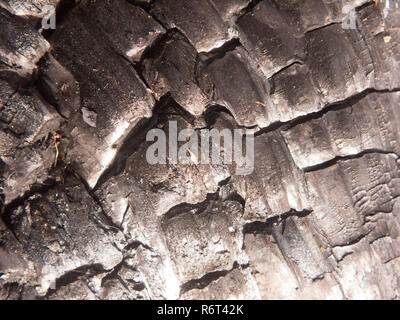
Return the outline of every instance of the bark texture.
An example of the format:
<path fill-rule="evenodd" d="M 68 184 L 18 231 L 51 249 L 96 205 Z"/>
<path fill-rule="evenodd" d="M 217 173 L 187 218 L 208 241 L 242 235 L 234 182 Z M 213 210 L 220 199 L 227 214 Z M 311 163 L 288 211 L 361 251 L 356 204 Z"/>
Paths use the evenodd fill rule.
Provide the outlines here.
<path fill-rule="evenodd" d="M 0 0 L 0 169 L 1 199 L 0 234 L 0 299 L 398 299 L 400 295 L 400 7 L 399 1 L 335 0 L 163 0 L 148 1 L 110 0 L 59 1 L 55 0 Z M 235 175 L 235 164 L 184 164 L 150 165 L 146 160 L 146 133 L 153 128 L 163 128 L 169 137 L 169 121 L 177 121 L 178 129 L 247 128 L 255 133 L 255 168 L 250 176 Z M 56 30 L 41 30 L 44 6 L 57 6 Z M 343 29 L 344 6 L 355 8 L 356 29 Z"/>

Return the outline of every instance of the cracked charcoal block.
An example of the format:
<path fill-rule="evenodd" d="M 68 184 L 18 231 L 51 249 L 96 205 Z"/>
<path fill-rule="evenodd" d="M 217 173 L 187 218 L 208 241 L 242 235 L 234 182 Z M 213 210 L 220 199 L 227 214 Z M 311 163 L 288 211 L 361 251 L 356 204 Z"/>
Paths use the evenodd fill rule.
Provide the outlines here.
<path fill-rule="evenodd" d="M 364 38 L 367 45 L 373 62 L 375 82 L 375 88 L 380 89 L 389 89 L 398 88 L 400 83 L 400 47 L 399 43 L 400 37 L 400 31 L 398 27 L 392 28 L 388 22 L 386 22 L 383 16 L 390 13 L 388 12 L 378 11 L 373 4 L 364 8 L 359 12 L 360 30 Z M 397 9 L 393 8 L 390 12 L 391 16 L 395 16 L 396 11 L 398 19 L 400 16 L 400 8 Z"/>
<path fill-rule="evenodd" d="M 399 139 L 400 123 L 398 108 L 400 101 L 400 94 L 396 93 L 372 93 L 343 109 L 329 111 L 320 117 L 300 124 L 288 130 L 282 132 L 296 164 L 301 168 L 310 168 L 338 157 L 343 157 L 358 154 L 366 150 L 380 150 L 388 152 L 400 153 Z"/>
<path fill-rule="evenodd" d="M 151 12 L 165 25 L 170 29 L 175 28 L 179 29 L 191 42 L 198 52 L 208 52 L 215 48 L 219 47 L 225 42 L 229 40 L 233 37 L 233 32 L 223 20 L 214 6 L 211 1 L 205 0 L 196 0 L 192 1 L 178 0 L 161 0 L 156 2 Z"/>
<path fill-rule="evenodd" d="M 324 6 L 328 9 L 329 15 L 327 22 L 324 24 L 327 25 L 333 23 L 342 24 L 347 25 L 352 23 L 351 19 L 353 16 L 353 12 L 357 18 L 357 11 L 358 11 L 368 4 L 374 4 L 375 8 L 375 0 L 322 0 Z M 379 6 L 379 0 L 378 3 Z"/>
<path fill-rule="evenodd" d="M 40 59 L 50 48 L 49 43 L 35 30 L 21 18 L 13 16 L 4 9 L 0 8 L 0 28 L 2 31 L 2 36 L 0 39 L 0 59 L 4 64 L 4 66 L 2 65 L 0 70 L 9 70 L 17 72 L 22 76 L 30 76 L 36 68 L 36 64 Z"/>
<path fill-rule="evenodd" d="M 320 93 L 312 78 L 309 70 L 306 65 L 300 65 L 296 63 L 274 75 L 271 80 L 272 84 L 272 88 L 271 99 L 276 106 L 279 120 L 285 122 L 307 114 L 321 110 L 324 106 Z"/>
<path fill-rule="evenodd" d="M 137 263 L 138 263 L 141 274 L 146 284 L 146 291 L 149 299 L 158 299 L 156 300 L 172 299 L 177 300 L 180 296 L 180 284 L 175 272 L 175 270 L 167 249 L 161 238 L 152 237 L 152 240 L 154 247 L 149 247 L 145 248 L 139 247 L 136 252 Z M 160 242 L 157 245 L 156 241 Z M 159 231 L 161 235 L 161 230 L 159 230 Z"/>
<path fill-rule="evenodd" d="M 366 223 L 367 217 L 372 216 L 380 212 L 392 212 L 394 204 L 394 200 L 400 192 L 399 170 L 397 156 L 374 153 L 350 160 L 339 160 L 338 163 L 326 168 L 305 174 L 310 195 L 310 201 L 314 211 L 310 216 L 313 220 L 313 225 L 322 232 L 331 246 L 343 246 L 356 242 L 370 232 L 375 223 Z"/>
<path fill-rule="evenodd" d="M 210 101 L 198 86 L 194 77 L 194 71 L 196 63 L 196 51 L 180 34 L 175 33 L 160 45 L 159 51 L 144 60 L 144 78 L 154 92 L 158 99 L 169 93 L 177 103 L 193 115 L 198 116 L 202 113 Z"/>
<path fill-rule="evenodd" d="M 346 298 L 353 299 L 356 297 L 361 297 L 367 299 L 394 299 L 399 293 L 399 279 L 397 270 L 400 253 L 398 249 L 399 240 L 399 201 L 396 200 L 390 212 L 380 212 L 367 217 L 367 224 L 375 224 L 370 232 L 356 243 L 344 246 L 335 247 L 331 250 L 340 265 L 338 281 L 341 283 Z"/>
<path fill-rule="evenodd" d="M 274 0 L 275 5 L 279 8 L 280 11 L 285 13 L 285 16 L 288 22 L 299 35 L 328 25 L 333 23 L 340 24 L 344 21 L 346 24 L 346 19 L 350 16 L 349 12 L 356 9 L 369 2 L 372 4 L 372 1 L 368 0 L 310 0 L 306 1 L 300 0 Z"/>
<path fill-rule="evenodd" d="M 4 196 L 4 204 L 9 204 L 28 193 L 34 184 L 45 184 L 48 179 L 53 177 L 48 173 L 55 164 L 56 154 L 56 149 L 52 146 L 43 146 L 31 148 L 19 146 L 19 141 L 11 135 L 1 132 L 0 137 L 2 141 L 0 144 L 0 156 L 7 172 L 3 174 L 0 180 L 0 185 L 2 189 L 2 196 Z"/>
<path fill-rule="evenodd" d="M 295 216 L 287 218 L 283 223 L 273 224 L 271 232 L 280 249 L 285 256 L 290 261 L 289 265 L 298 278 L 306 278 L 313 281 L 317 279 L 323 279 L 325 274 L 331 272 L 331 268 L 325 259 L 326 258 L 320 248 L 320 241 L 315 241 L 314 236 L 315 232 L 312 227 L 307 218 L 304 215 L 300 218 Z"/>
<path fill-rule="evenodd" d="M 400 257 L 400 252 L 399 248 L 400 240 L 399 234 L 400 230 L 399 209 L 400 202 L 397 199 L 394 203 L 392 211 L 389 214 L 384 212 L 368 217 L 367 221 L 371 223 L 375 223 L 375 228 L 369 233 L 365 239 L 367 240 L 372 250 L 377 257 L 379 257 L 380 263 L 386 264 Z M 352 247 L 352 251 L 360 251 L 356 244 Z M 347 247 L 343 247 L 345 253 L 346 251 Z"/>
<path fill-rule="evenodd" d="M 27 94 L 14 93 L 1 108 L 0 114 L 0 118 L 3 123 L 6 124 L 8 130 L 19 138 L 22 138 L 21 144 L 31 144 L 45 137 L 50 133 L 56 131 L 60 124 L 61 119 L 54 109 L 46 103 L 42 101 L 38 95 L 34 93 L 25 93 Z"/>
<path fill-rule="evenodd" d="M 85 13 L 86 19 L 85 23 L 91 26 L 91 30 L 101 29 L 99 30 L 104 36 L 107 41 L 114 50 L 131 61 L 139 61 L 144 51 L 153 44 L 160 35 L 164 33 L 164 28 L 160 25 L 148 14 L 142 9 L 128 3 L 128 1 L 121 1 L 115 0 L 113 1 L 104 0 L 93 3 L 86 1 L 78 6 Z"/>
<path fill-rule="evenodd" d="M 348 299 L 395 299 L 399 294 L 399 287 L 400 281 L 398 273 L 398 269 L 399 259 L 393 260 L 385 264 L 380 263 L 373 251 L 365 249 L 366 250 L 346 256 L 341 263 L 341 268 L 338 269 L 338 280 L 343 288 L 344 296 Z"/>
<path fill-rule="evenodd" d="M 49 13 L 45 10 L 47 6 L 53 6 L 55 9 L 60 1 L 61 0 L 26 0 L 22 1 L 18 0 L 0 0 L 0 6 L 9 10 L 12 14 L 20 16 L 27 16 L 42 17 Z"/>
<path fill-rule="evenodd" d="M 329 8 L 325 5 L 323 1 L 317 0 L 310 0 L 306 1 L 298 0 L 275 0 L 274 3 L 278 7 L 280 11 L 285 12 L 288 22 L 294 29 L 296 33 L 300 34 L 313 29 L 329 24 L 332 20 Z"/>
<path fill-rule="evenodd" d="M 200 84 L 202 88 L 214 102 L 227 108 L 232 114 L 239 125 L 248 126 L 248 127 L 256 125 L 260 127 L 265 127 L 276 120 L 275 106 L 272 104 L 268 94 L 269 83 L 254 69 L 250 67 L 250 61 L 242 48 L 238 48 L 233 51 L 226 53 L 222 58 L 213 60 L 210 64 L 205 65 L 200 74 Z"/>
<path fill-rule="evenodd" d="M 306 34 L 308 62 L 312 77 L 315 81 L 326 103 L 332 103 L 343 100 L 373 86 L 373 63 L 366 45 L 358 31 L 352 30 L 345 30 L 339 25 L 332 25 L 310 32 Z"/>
<path fill-rule="evenodd" d="M 239 239 L 234 237 L 228 229 L 233 226 L 231 221 L 229 203 L 225 205 L 211 207 L 199 212 L 194 211 L 190 212 L 184 210 L 169 218 L 167 217 L 163 220 L 162 227 L 166 237 L 167 245 L 177 269 L 179 279 L 183 283 L 202 278 L 209 273 L 227 270 L 231 269 L 236 259 L 241 259 L 241 255 L 239 251 L 240 245 Z"/>
<path fill-rule="evenodd" d="M 303 182 L 304 178 L 302 173 L 295 165 L 281 136 L 276 132 L 272 132 L 255 138 L 255 149 L 254 153 L 255 163 L 254 172 L 246 176 L 234 176 L 234 186 L 238 193 L 246 202 L 244 220 L 249 221 L 253 221 L 282 214 L 293 210 L 302 211 L 309 208 L 306 193 Z"/>
<path fill-rule="evenodd" d="M 57 279 L 61 279 L 63 275 L 74 270 L 78 272 L 80 267 L 91 265 L 97 265 L 104 270 L 110 270 L 122 260 L 122 254 L 113 244 L 123 241 L 121 234 L 110 234 L 102 229 L 92 220 L 101 215 L 101 209 L 88 194 L 81 183 L 74 178 L 67 178 L 64 185 L 56 186 L 50 190 L 23 203 L 10 213 L 8 228 L 12 228 L 27 254 L 27 260 L 30 264 L 29 271 L 38 270 L 39 279 L 31 279 L 33 285 L 38 285 L 37 290 L 39 294 L 45 294 Z"/>
<path fill-rule="evenodd" d="M 8 170 L 2 175 L 1 184 L 2 192 L 5 198 L 4 202 L 8 204 L 26 192 L 30 190 L 32 184 L 37 183 L 43 183 L 48 177 L 48 171 L 54 165 L 56 152 L 54 147 L 39 141 L 44 140 L 58 129 L 61 123 L 61 118 L 52 107 L 42 101 L 40 97 L 34 92 L 30 92 L 20 93 L 11 88 L 6 82 L 0 82 L 0 93 L 3 104 L 0 108 L 0 118 L 2 131 L 0 133 L 0 156 L 3 164 Z"/>
<path fill-rule="evenodd" d="M 65 68 L 69 70 L 79 84 L 81 101 L 81 111 L 76 113 L 71 132 L 73 145 L 68 156 L 80 167 L 81 173 L 91 187 L 95 186 L 99 178 L 112 162 L 123 141 L 135 126 L 143 120 L 151 116 L 154 100 L 133 68 L 104 43 L 104 36 L 96 28 L 87 26 L 83 23 L 85 15 L 79 8 L 74 9 L 75 13 L 67 23 L 59 27 L 51 37 L 50 41 L 53 47 L 53 55 Z M 86 123 L 82 113 L 84 108 L 96 114 L 97 118 L 93 129 L 93 122 Z"/>
<path fill-rule="evenodd" d="M 46 54 L 45 58 L 41 61 L 40 68 L 40 77 L 38 82 L 38 86 L 42 95 L 46 98 L 47 101 L 51 102 L 64 117 L 69 118 L 80 110 L 80 93 L 79 84 L 68 70 L 63 67 L 51 54 Z"/>
<path fill-rule="evenodd" d="M 249 53 L 259 64 L 260 68 L 264 73 L 268 77 L 294 62 L 300 60 L 304 57 L 305 43 L 303 37 L 296 37 L 293 28 L 289 25 L 285 16 L 287 14 L 279 10 L 270 0 L 259 2 L 252 12 L 245 15 L 238 20 L 237 25 L 239 29 L 239 34 L 240 40 Z"/>
<path fill-rule="evenodd" d="M 257 221 L 289 212 L 293 209 L 299 211 L 309 209 L 306 191 L 304 187 L 304 177 L 302 172 L 297 168 L 283 139 L 277 130 L 260 135 L 256 135 L 254 139 L 254 170 L 250 170 L 244 174 L 238 174 L 239 161 L 236 159 L 233 164 L 228 166 L 232 177 L 232 184 L 235 191 L 245 202 L 244 214 L 241 218 L 241 222 Z M 220 130 L 227 128 L 231 130 L 238 128 L 231 116 L 221 113 L 211 127 Z M 246 148 L 244 145 L 242 151 L 245 152 Z M 247 165 L 251 166 L 251 162 Z"/>
<path fill-rule="evenodd" d="M 330 274 L 326 274 L 323 279 L 314 281 L 300 277 L 296 273 L 293 265 L 287 263 L 285 257 L 280 249 L 275 242 L 271 233 L 266 230 L 259 233 L 251 233 L 245 234 L 245 250 L 248 255 L 255 273 L 255 277 L 262 299 L 342 299 L 343 297 L 339 285 Z"/>

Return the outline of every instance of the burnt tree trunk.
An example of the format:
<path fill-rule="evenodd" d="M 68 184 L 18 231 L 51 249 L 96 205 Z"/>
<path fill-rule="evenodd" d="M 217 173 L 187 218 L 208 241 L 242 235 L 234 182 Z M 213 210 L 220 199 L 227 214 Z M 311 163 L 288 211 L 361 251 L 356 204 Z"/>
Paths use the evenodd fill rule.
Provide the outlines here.
<path fill-rule="evenodd" d="M 0 231 L 0 299 L 360 299 L 398 299 L 400 294 L 400 5 L 398 1 L 336 0 L 191 0 L 119 1 L 0 0 L 0 158 L 1 208 Z M 154 128 L 164 129 L 169 139 L 169 123 L 175 120 L 179 129 L 246 129 L 254 133 L 254 171 L 249 175 L 236 175 L 238 163 L 203 164 L 199 163 L 152 165 L 146 161 L 147 133 Z M 56 29 L 42 30 L 45 5 L 57 6 Z"/>

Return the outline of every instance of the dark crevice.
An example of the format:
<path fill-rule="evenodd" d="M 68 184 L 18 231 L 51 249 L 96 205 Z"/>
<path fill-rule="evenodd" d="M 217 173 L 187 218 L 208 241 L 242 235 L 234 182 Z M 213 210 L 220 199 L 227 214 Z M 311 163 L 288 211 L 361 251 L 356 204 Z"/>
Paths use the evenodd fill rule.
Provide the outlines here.
<path fill-rule="evenodd" d="M 271 223 L 267 222 L 259 221 L 253 221 L 255 222 L 248 223 L 243 226 L 243 233 L 246 234 L 262 234 L 271 235 L 272 233 L 272 227 Z"/>
<path fill-rule="evenodd" d="M 288 212 L 266 219 L 266 221 L 256 221 L 248 223 L 243 226 L 243 234 L 264 234 L 273 235 L 273 226 L 280 222 L 284 224 L 285 220 L 291 217 L 295 216 L 301 218 L 306 217 L 313 212 L 310 210 L 297 211 L 293 209 Z"/>
<path fill-rule="evenodd" d="M 239 38 L 232 38 L 223 44 L 222 46 L 215 48 L 208 52 L 203 52 L 199 54 L 199 60 L 203 63 L 202 67 L 206 67 L 210 64 L 215 60 L 223 58 L 228 52 L 233 51 L 238 47 L 242 46 L 241 45 Z"/>
<path fill-rule="evenodd" d="M 121 261 L 120 263 L 115 266 L 112 270 L 112 271 L 102 278 L 101 284 L 102 288 L 107 280 L 115 279 L 115 278 L 119 280 L 121 283 L 121 280 L 118 274 L 124 264 L 124 261 Z"/>
<path fill-rule="evenodd" d="M 49 288 L 44 298 L 48 298 L 50 296 L 55 293 L 61 288 L 73 283 L 83 278 L 89 278 L 94 276 L 98 274 L 106 272 L 106 271 L 101 264 L 90 264 L 92 265 L 87 265 L 79 267 L 73 270 L 67 272 L 55 280 L 53 284 L 52 283 L 53 288 Z"/>
<path fill-rule="evenodd" d="M 244 224 L 243 229 L 243 235 L 249 234 L 271 236 L 274 242 L 277 246 L 282 254 L 288 265 L 293 272 L 296 277 L 297 276 L 292 267 L 292 262 L 288 258 L 286 254 L 281 246 L 281 242 L 279 239 L 280 235 L 284 233 L 286 226 L 286 220 L 295 217 L 303 218 L 312 213 L 312 210 L 307 210 L 299 211 L 293 210 L 278 216 L 267 218 L 266 221 L 255 221 L 250 223 Z M 245 242 L 243 242 L 242 250 L 246 250 Z"/>
<path fill-rule="evenodd" d="M 321 118 L 322 116 L 330 111 L 334 111 L 339 110 L 346 108 L 355 104 L 367 96 L 372 93 L 380 93 L 384 94 L 387 93 L 400 92 L 400 88 L 396 88 L 392 90 L 385 89 L 383 90 L 379 90 L 372 88 L 368 88 L 368 89 L 347 98 L 343 100 L 332 103 L 325 106 L 322 110 L 299 117 L 290 121 L 290 128 L 301 123 L 314 119 Z"/>
<path fill-rule="evenodd" d="M 372 239 L 374 240 L 369 241 L 369 244 L 372 244 L 377 241 L 385 238 L 388 238 L 392 240 L 390 236 L 390 234 L 385 234 L 378 236 L 379 237 Z"/>
<path fill-rule="evenodd" d="M 141 247 L 152 252 L 154 251 L 153 248 L 152 248 L 146 244 L 140 241 L 136 240 L 135 240 L 133 241 L 132 241 L 127 245 L 124 248 L 124 250 L 128 251 L 132 250 L 136 250 L 137 248 Z"/>
<path fill-rule="evenodd" d="M 131 209 L 129 204 L 128 204 L 125 210 L 120 224 L 120 228 L 123 229 L 123 225 L 125 221 L 127 215 L 130 209 Z"/>
<path fill-rule="evenodd" d="M 13 238 L 21 245 L 22 245 L 22 243 L 17 234 L 15 230 L 14 231 L 15 227 L 13 225 L 12 217 L 11 215 L 3 217 L 4 216 L 0 216 L 0 219 L 6 227 L 7 231 L 11 233 Z M 0 244 L 1 246 L 1 242 L 0 240 Z"/>
<path fill-rule="evenodd" d="M 373 230 L 371 230 L 366 233 L 364 235 L 364 233 L 348 241 L 344 244 L 338 244 L 333 246 L 332 249 L 340 247 L 346 247 L 351 246 L 357 244 L 362 240 L 368 236 Z"/>
<path fill-rule="evenodd" d="M 309 172 L 321 170 L 325 169 L 332 166 L 336 164 L 340 161 L 344 161 L 349 160 L 362 158 L 364 155 L 371 154 L 375 154 L 394 155 L 398 158 L 400 158 L 400 155 L 390 151 L 386 151 L 377 149 L 366 149 L 357 154 L 344 156 L 337 156 L 334 158 L 325 162 L 316 165 L 303 168 L 304 173 L 305 172 Z"/>
<path fill-rule="evenodd" d="M 199 82 L 201 70 L 205 68 L 216 60 L 224 57 L 228 52 L 233 51 L 237 48 L 242 46 L 239 38 L 233 37 L 233 38 L 224 43 L 223 45 L 208 52 L 197 53 L 196 58 L 193 74 L 196 85 L 200 88 L 200 80 Z"/>
<path fill-rule="evenodd" d="M 186 293 L 194 289 L 203 289 L 212 283 L 223 277 L 224 277 L 230 273 L 234 270 L 239 268 L 240 267 L 238 263 L 234 261 L 233 268 L 229 270 L 227 270 L 217 271 L 208 273 L 199 279 L 197 279 L 191 280 L 185 283 L 181 286 L 181 295 Z"/>
<path fill-rule="evenodd" d="M 306 30 L 305 35 L 306 35 L 313 32 L 319 31 L 319 30 L 327 28 L 333 25 L 337 25 L 342 24 L 341 20 L 340 22 L 332 22 L 328 24 L 321 26 L 315 28 L 307 31 Z"/>
<path fill-rule="evenodd" d="M 241 207 L 242 206 L 244 212 L 246 201 L 241 195 L 239 195 L 236 191 L 232 193 L 223 201 L 234 201 L 240 203 Z"/>
<path fill-rule="evenodd" d="M 224 106 L 215 104 L 214 104 L 212 105 L 211 105 L 204 111 L 202 116 L 204 119 L 208 128 L 212 127 L 220 116 L 222 114 L 226 114 L 232 118 L 233 120 L 234 118 L 232 114 L 229 109 Z"/>
<path fill-rule="evenodd" d="M 124 141 L 114 158 L 114 161 L 109 166 L 101 175 L 93 189 L 95 191 L 105 182 L 112 177 L 122 173 L 125 168 L 126 161 L 130 155 L 136 152 L 141 144 L 145 139 L 148 129 L 154 120 L 154 116 L 149 119 L 141 119 L 135 127 L 131 131 L 127 136 Z"/>
<path fill-rule="evenodd" d="M 115 279 L 119 281 L 122 286 L 128 291 L 131 292 L 131 291 L 128 285 L 125 280 L 120 277 L 119 273 L 123 266 L 127 266 L 129 269 L 130 267 L 125 264 L 125 260 L 116 265 L 113 269 L 113 270 L 104 277 L 102 279 L 101 283 L 101 287 L 104 287 L 107 281 Z M 133 290 L 137 291 L 141 291 L 145 289 L 145 285 L 143 282 L 139 282 L 131 281 L 128 280 L 128 283 L 132 285 Z"/>
<path fill-rule="evenodd" d="M 211 194 L 207 194 L 206 200 L 197 204 L 181 203 L 173 207 L 166 212 L 163 216 L 163 224 L 168 220 L 169 220 L 179 215 L 186 213 L 192 212 L 195 214 L 197 214 L 206 210 L 209 205 L 211 201 L 217 201 L 218 199 L 218 191 L 215 193 Z"/>
<path fill-rule="evenodd" d="M 229 184 L 230 184 L 231 180 L 231 176 L 230 176 L 225 179 L 219 182 L 218 181 L 218 186 L 220 187 L 225 186 Z"/>
<path fill-rule="evenodd" d="M 345 253 L 338 259 L 335 258 L 337 264 L 338 263 L 339 263 L 343 261 L 345 257 L 346 258 L 348 256 L 353 254 L 354 252 L 352 251 L 350 251 Z"/>
<path fill-rule="evenodd" d="M 207 106 L 207 107 L 201 116 L 204 119 L 206 124 L 206 128 L 200 128 L 203 129 L 208 129 L 212 128 L 215 124 L 218 118 L 222 115 L 228 115 L 232 120 L 231 122 L 234 127 L 240 129 L 247 130 L 245 129 L 251 130 L 255 130 L 259 128 L 257 125 L 251 126 L 245 126 L 238 124 L 234 116 L 228 108 L 222 105 L 216 104 L 214 103 Z"/>
<path fill-rule="evenodd" d="M 302 61 L 294 61 L 276 72 L 270 77 L 271 79 L 280 73 L 283 72 L 288 69 L 296 65 L 300 65 L 300 66 L 304 64 Z M 275 92 L 271 91 L 271 95 Z"/>
<path fill-rule="evenodd" d="M 193 204 L 185 203 L 181 203 L 175 206 L 170 209 L 163 215 L 162 221 L 163 225 L 167 221 L 177 216 L 185 213 L 192 212 L 193 214 L 197 214 L 206 211 L 210 206 L 212 204 L 216 202 L 233 201 L 238 202 L 242 206 L 243 210 L 245 205 L 245 200 L 235 191 L 231 192 L 225 199 L 220 199 L 220 191 L 222 186 L 228 185 L 231 181 L 231 177 L 229 177 L 224 180 L 218 183 L 219 187 L 215 193 L 208 193 L 205 200 L 199 203 Z"/>
<path fill-rule="evenodd" d="M 66 119 L 67 119 L 61 112 L 61 110 L 58 103 L 55 99 L 53 99 L 51 94 L 49 93 L 47 89 L 43 84 L 38 82 L 36 85 L 35 84 L 37 90 L 38 96 L 41 99 L 53 108 L 61 118 Z"/>
<path fill-rule="evenodd" d="M 347 98 L 343 100 L 328 104 L 318 111 L 309 113 L 307 114 L 285 122 L 279 121 L 273 123 L 267 127 L 262 129 L 254 134 L 258 136 L 272 131 L 279 130 L 287 131 L 296 126 L 304 123 L 314 119 L 318 119 L 327 113 L 331 111 L 336 111 L 344 109 L 352 106 L 367 96 L 372 93 L 382 94 L 389 93 L 400 92 L 400 88 L 396 88 L 391 90 L 386 89 L 380 90 L 370 88 Z"/>
<path fill-rule="evenodd" d="M 239 14 L 237 20 L 236 18 L 236 22 L 237 22 L 244 16 L 252 12 L 257 5 L 264 0 L 253 0 L 246 6 L 248 7 L 243 8 Z"/>
<path fill-rule="evenodd" d="M 400 256 L 394 256 L 396 257 L 392 257 L 383 262 L 384 265 L 389 263 L 399 258 L 400 258 Z"/>
<path fill-rule="evenodd" d="M 148 14 L 153 5 L 154 1 L 155 0 L 148 1 L 130 0 L 125 0 L 129 3 L 133 5 L 141 8 L 147 12 Z"/>
<path fill-rule="evenodd" d="M 376 8 L 375 3 L 374 5 L 374 1 L 371 0 L 355 8 L 357 12 L 358 11 L 361 11 L 366 8 L 372 6 Z"/>

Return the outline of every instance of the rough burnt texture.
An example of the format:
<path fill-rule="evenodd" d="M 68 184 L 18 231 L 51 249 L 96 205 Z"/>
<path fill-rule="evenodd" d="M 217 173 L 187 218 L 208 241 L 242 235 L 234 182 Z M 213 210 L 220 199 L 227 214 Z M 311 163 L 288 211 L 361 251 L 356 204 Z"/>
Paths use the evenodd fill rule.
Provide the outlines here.
<path fill-rule="evenodd" d="M 118 0 L 74 1 L 32 0 L 26 1 L 0 0 L 0 165 L 1 203 L 0 236 L 0 299 L 311 299 L 399 299 L 400 291 L 400 5 L 398 1 L 336 0 L 168 0 L 138 1 Z M 150 165 L 146 160 L 146 133 L 153 128 L 163 129 L 169 138 L 172 120 L 180 129 L 251 129 L 254 133 L 254 171 L 249 175 L 236 175 L 237 163 L 199 164 L 189 161 L 177 164 L 170 157 L 165 165 Z M 41 30 L 44 6 L 57 5 L 57 29 Z M 355 29 L 342 28 L 346 5 L 355 9 Z"/>

